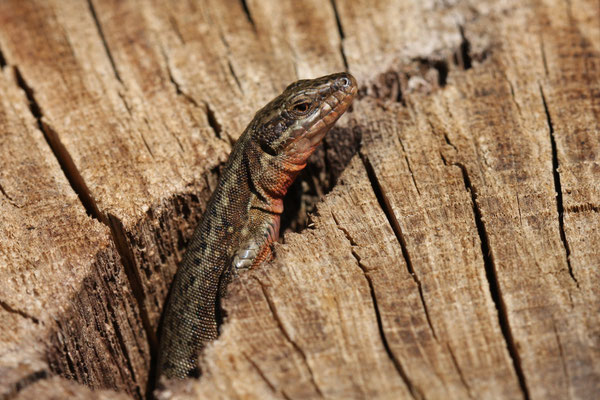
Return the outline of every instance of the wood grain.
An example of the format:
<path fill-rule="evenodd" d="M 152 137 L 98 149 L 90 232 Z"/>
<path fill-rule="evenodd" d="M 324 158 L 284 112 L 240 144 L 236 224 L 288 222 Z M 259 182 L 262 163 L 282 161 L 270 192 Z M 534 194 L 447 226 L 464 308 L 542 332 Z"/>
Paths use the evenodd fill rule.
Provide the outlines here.
<path fill-rule="evenodd" d="M 379 1 L 280 1 L 8 0 L 0 3 L 0 314 L 0 398 L 145 397 L 153 389 L 152 362 L 162 306 L 187 241 L 218 179 L 219 167 L 254 113 L 292 81 L 347 69 L 360 81 L 360 98 L 319 150 L 290 194 L 285 235 L 272 262 L 238 277 L 224 303 L 227 317 L 219 338 L 203 355 L 203 378 L 169 386 L 158 398 L 282 398 L 459 398 L 587 399 L 600 396 L 600 251 L 600 197 L 598 149 L 600 145 L 600 6 L 591 0 Z"/>
<path fill-rule="evenodd" d="M 84 207 L 70 186 L 29 109 L 24 92 L 17 86 L 13 69 L 5 68 L 0 78 L 0 89 L 3 94 L 0 104 L 0 125 L 2 129 L 0 152 L 1 220 L 0 264 L 3 278 L 0 294 L 0 311 L 2 318 L 0 361 L 0 396 L 9 398 L 28 384 L 44 378 L 53 370 L 94 387 L 108 386 L 139 396 L 147 379 L 148 343 L 143 330 L 138 309 L 107 227 L 86 215 Z"/>

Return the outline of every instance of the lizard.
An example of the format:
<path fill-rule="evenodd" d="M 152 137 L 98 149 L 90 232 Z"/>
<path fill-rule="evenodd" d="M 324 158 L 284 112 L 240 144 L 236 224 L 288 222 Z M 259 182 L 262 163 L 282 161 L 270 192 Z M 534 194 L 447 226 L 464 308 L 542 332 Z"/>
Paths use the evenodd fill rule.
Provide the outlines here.
<path fill-rule="evenodd" d="M 227 286 L 238 271 L 254 267 L 272 257 L 271 244 L 279 238 L 280 216 L 283 210 L 283 197 L 298 174 L 306 165 L 308 159 L 337 120 L 349 107 L 357 92 L 356 79 L 348 73 L 337 73 L 310 80 L 300 80 L 291 84 L 277 97 L 259 110 L 233 147 L 204 213 L 192 237 L 173 281 L 163 316 L 158 357 L 157 378 L 174 379 L 200 375 L 199 358 L 206 344 L 217 338 L 220 321 L 220 300 L 226 293 Z"/>

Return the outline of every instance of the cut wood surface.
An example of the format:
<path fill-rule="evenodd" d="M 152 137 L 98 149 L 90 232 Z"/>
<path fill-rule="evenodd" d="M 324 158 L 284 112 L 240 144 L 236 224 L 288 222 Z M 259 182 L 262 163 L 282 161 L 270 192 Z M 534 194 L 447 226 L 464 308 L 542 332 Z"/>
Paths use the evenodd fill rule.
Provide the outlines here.
<path fill-rule="evenodd" d="M 327 138 L 286 200 L 287 231 L 275 249 L 275 260 L 237 277 L 223 303 L 227 316 L 219 337 L 203 354 L 201 378 L 172 384 L 156 395 L 162 399 L 303 399 L 308 398 L 451 399 L 588 399 L 600 397 L 600 51 L 600 4 L 587 0 L 470 0 L 444 1 L 368 0 L 296 1 L 6 0 L 0 4 L 0 399 L 81 398 L 141 398 L 153 395 L 153 369 L 161 311 L 173 276 L 233 143 L 258 109 L 293 81 L 348 69 L 359 80 L 359 98 Z"/>

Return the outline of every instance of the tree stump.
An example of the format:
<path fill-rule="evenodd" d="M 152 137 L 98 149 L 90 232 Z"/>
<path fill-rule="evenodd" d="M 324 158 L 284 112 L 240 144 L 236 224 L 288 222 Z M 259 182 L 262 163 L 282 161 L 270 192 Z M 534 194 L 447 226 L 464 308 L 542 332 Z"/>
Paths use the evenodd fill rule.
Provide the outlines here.
<path fill-rule="evenodd" d="M 303 399 L 307 398 L 432 399 L 588 399 L 600 397 L 600 57 L 600 4 L 587 0 L 444 0 L 227 1 L 7 0 L 0 3 L 0 369 L 0 399 L 151 397 L 154 386 L 152 367 L 162 306 L 187 242 L 218 179 L 220 165 L 254 113 L 292 81 L 348 69 L 360 82 L 359 98 L 328 137 L 286 199 L 286 233 L 275 247 L 275 260 L 236 278 L 223 305 L 227 315 L 219 338 L 203 353 L 203 377 L 174 384 L 158 395 L 163 399 Z"/>

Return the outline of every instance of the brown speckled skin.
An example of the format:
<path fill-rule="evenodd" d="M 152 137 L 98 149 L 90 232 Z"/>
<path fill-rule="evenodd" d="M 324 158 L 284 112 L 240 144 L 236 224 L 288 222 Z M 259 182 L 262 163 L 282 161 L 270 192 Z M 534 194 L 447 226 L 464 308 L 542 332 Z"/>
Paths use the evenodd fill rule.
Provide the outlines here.
<path fill-rule="evenodd" d="M 199 374 L 198 358 L 205 345 L 218 336 L 218 315 L 219 299 L 223 296 L 235 270 L 254 266 L 271 256 L 270 243 L 278 238 L 280 214 L 283 210 L 282 199 L 288 188 L 305 165 L 307 159 L 339 117 L 346 111 L 357 92 L 356 80 L 348 73 L 339 73 L 311 80 L 301 80 L 292 84 L 280 95 L 259 111 L 233 148 L 218 185 L 209 202 L 206 211 L 189 244 L 187 251 L 176 275 L 165 311 L 158 360 L 158 377 L 183 378 Z"/>

